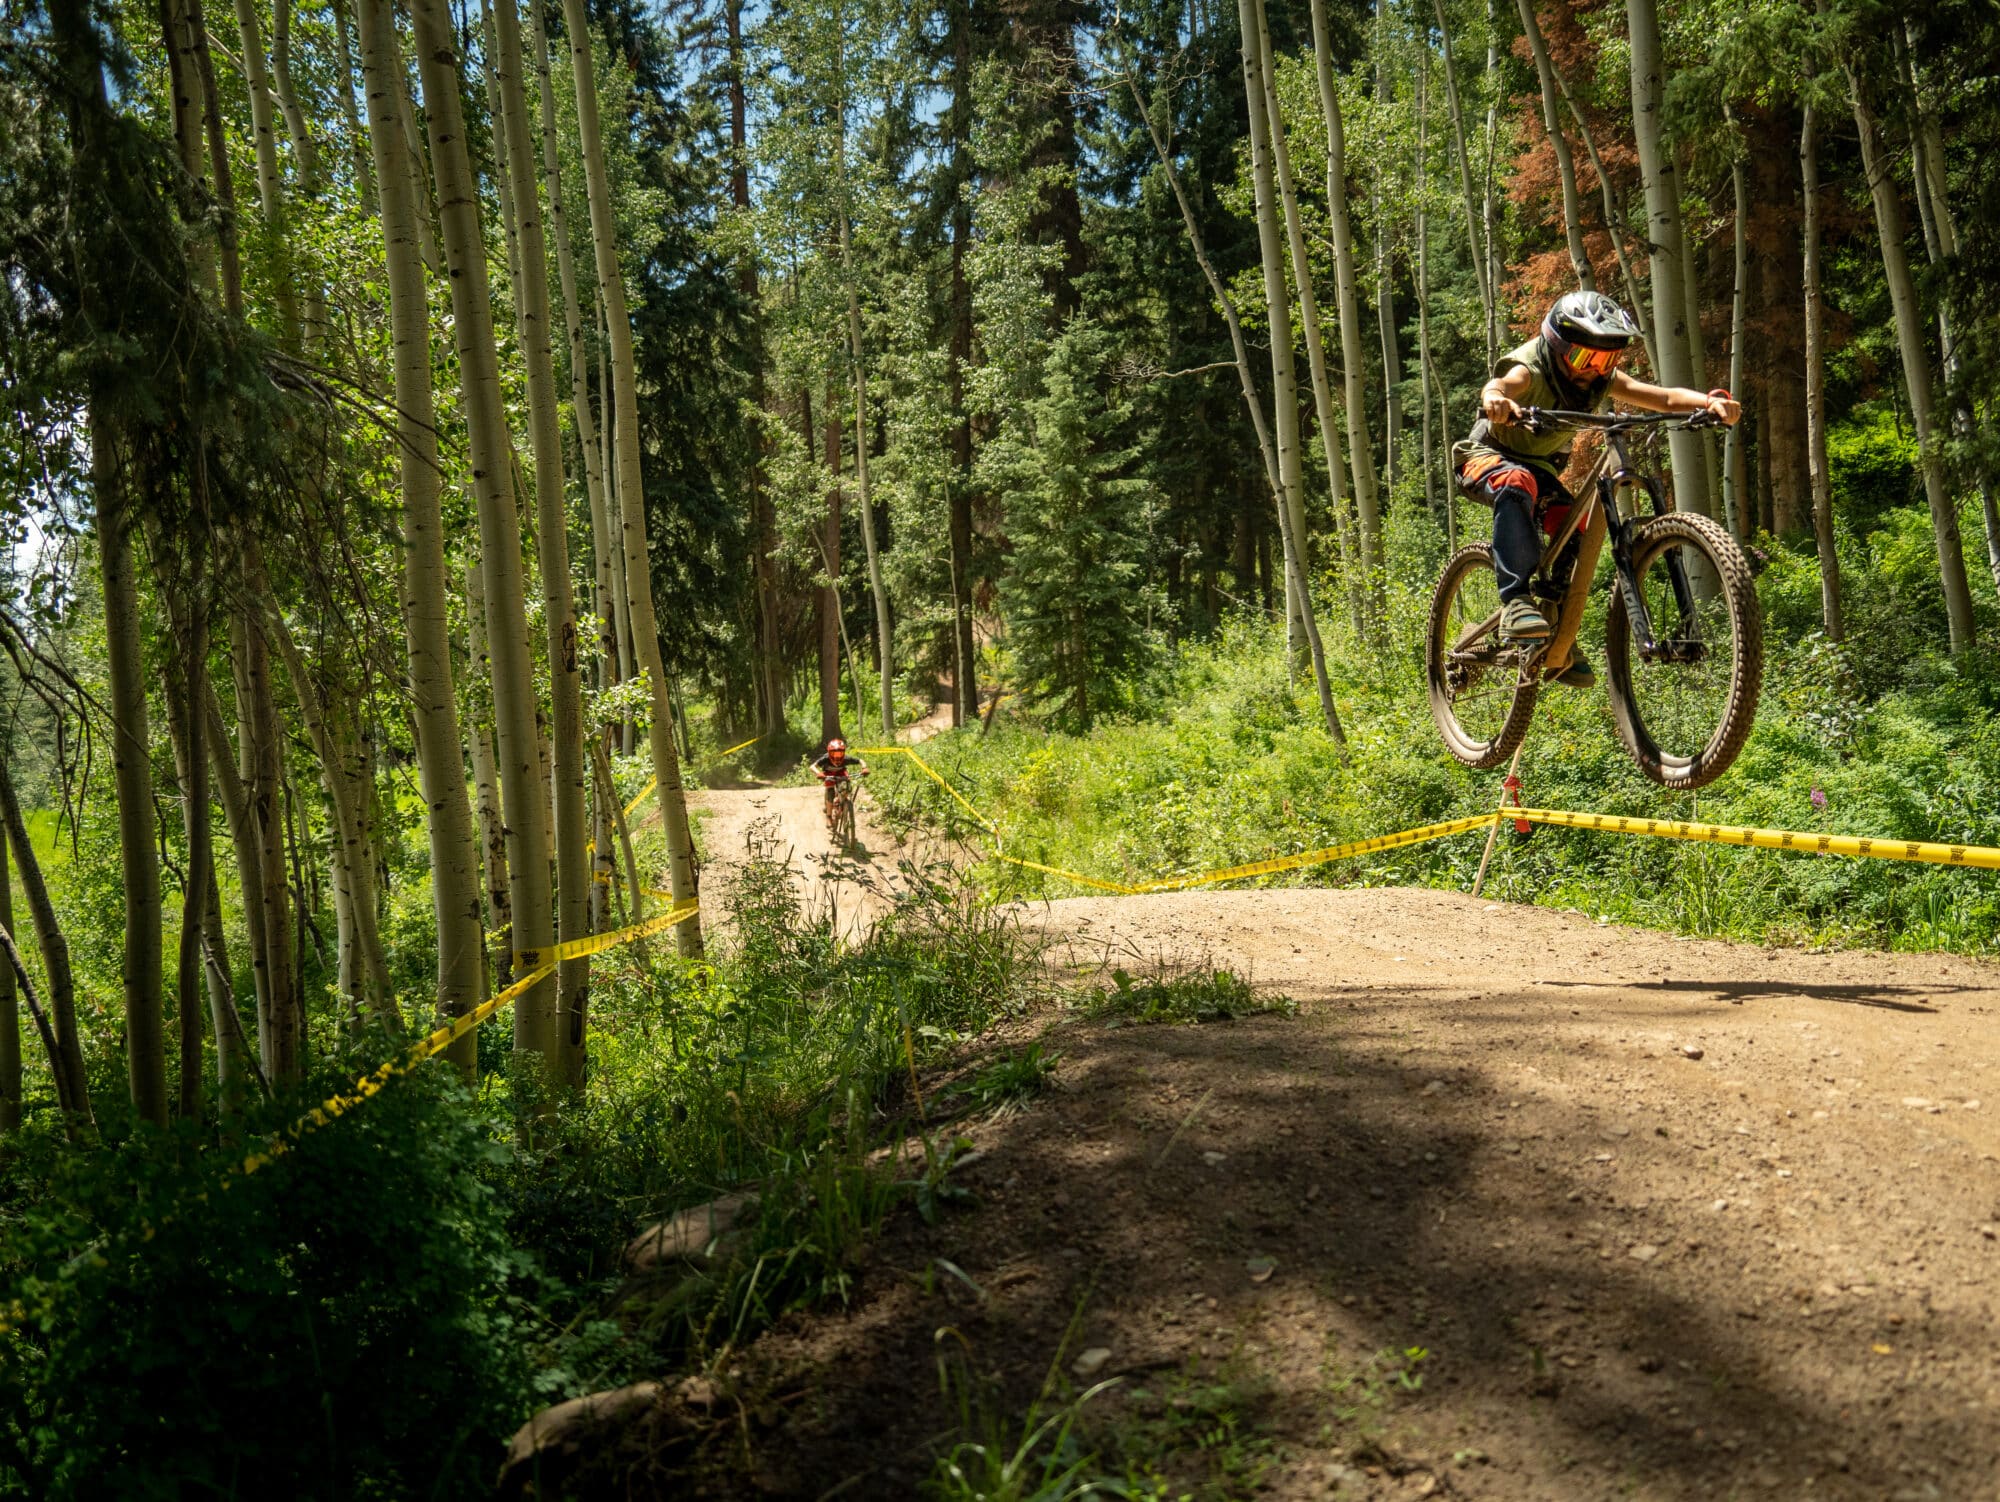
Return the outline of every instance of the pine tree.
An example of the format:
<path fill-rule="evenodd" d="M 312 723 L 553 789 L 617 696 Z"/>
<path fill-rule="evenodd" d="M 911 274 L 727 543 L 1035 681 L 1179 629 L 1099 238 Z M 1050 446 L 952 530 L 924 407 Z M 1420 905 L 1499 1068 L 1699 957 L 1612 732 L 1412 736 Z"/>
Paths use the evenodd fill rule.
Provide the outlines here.
<path fill-rule="evenodd" d="M 1130 422 L 1124 401 L 1107 397 L 1112 340 L 1103 328 L 1075 318 L 1051 341 L 1044 370 L 1042 395 L 1029 400 L 1019 431 L 999 442 L 1011 480 L 1006 511 L 1014 558 L 1001 592 L 1025 699 L 1049 703 L 1057 721 L 1082 730 L 1113 705 L 1124 684 L 1146 665 L 1153 644 L 1148 620 L 1154 595 L 1146 577 L 1148 520 L 1157 498 L 1148 481 L 1129 477 L 1140 448 L 1118 445 Z"/>

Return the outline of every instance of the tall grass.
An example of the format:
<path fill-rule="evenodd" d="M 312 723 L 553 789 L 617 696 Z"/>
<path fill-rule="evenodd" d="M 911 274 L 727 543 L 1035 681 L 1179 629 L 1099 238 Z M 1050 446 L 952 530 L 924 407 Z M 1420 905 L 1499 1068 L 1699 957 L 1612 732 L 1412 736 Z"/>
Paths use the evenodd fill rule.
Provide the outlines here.
<path fill-rule="evenodd" d="M 1391 532 L 1390 632 L 1384 644 L 1359 642 L 1337 604 L 1324 612 L 1335 647 L 1336 695 L 1351 743 L 1344 754 L 1320 730 L 1309 680 L 1288 669 L 1278 628 L 1241 617 L 1210 640 L 1178 648 L 1155 680 L 1149 713 L 1078 736 L 1053 734 L 1006 715 L 988 738 L 964 731 L 930 741 L 923 753 L 999 826 L 1007 853 L 1125 882 L 1185 874 L 1490 810 L 1500 798 L 1500 773 L 1471 774 L 1445 756 L 1422 687 L 1419 601 L 1443 545 L 1419 507 Z M 1526 801 L 1539 806 L 1954 843 L 2000 844 L 2000 679 L 1983 653 L 1955 663 L 1930 646 L 1922 612 L 1897 611 L 1922 585 L 1909 568 L 1903 515 L 1895 512 L 1851 561 L 1850 617 L 1873 625 L 1838 647 L 1817 634 L 1817 564 L 1778 548 L 1761 585 L 1768 623 L 1765 689 L 1757 729 L 1735 769 L 1699 795 L 1670 795 L 1642 777 L 1616 740 L 1603 691 L 1544 690 L 1521 767 Z M 1995 946 L 2000 878 L 1978 871 L 1798 857 L 1540 828 L 1525 842 L 1504 834 L 1488 879 L 1488 892 L 1672 930 L 1771 940 L 1983 952 Z M 1265 879 L 1274 883 L 1471 886 L 1484 834 L 1480 833 Z M 983 850 L 992 842 L 914 769 L 889 765 L 872 789 L 903 816 L 955 829 Z M 989 860 L 979 870 L 995 897 L 1079 895 L 1073 884 Z M 1584 648 L 1601 656 L 1602 590 L 1585 621 Z M 1989 581 L 1980 602 L 1989 631 L 1995 615 Z"/>

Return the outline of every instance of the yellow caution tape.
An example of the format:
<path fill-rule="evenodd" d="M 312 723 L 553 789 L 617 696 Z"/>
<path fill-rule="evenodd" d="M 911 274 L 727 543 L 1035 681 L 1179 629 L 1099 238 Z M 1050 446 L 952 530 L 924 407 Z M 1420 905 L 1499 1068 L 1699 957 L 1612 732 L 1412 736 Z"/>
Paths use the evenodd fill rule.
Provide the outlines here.
<path fill-rule="evenodd" d="M 393 1059 L 356 1081 L 346 1092 L 332 1096 L 274 1136 L 263 1149 L 248 1156 L 240 1166 L 240 1173 L 254 1173 L 290 1151 L 292 1144 L 307 1133 L 334 1120 L 381 1091 L 388 1084 L 443 1051 L 551 975 L 559 959 L 598 952 L 632 942 L 693 918 L 699 906 L 691 904 L 621 930 L 554 947 L 514 982 L 478 1006 L 438 1028 Z"/>
<path fill-rule="evenodd" d="M 1317 850 L 1137 884 L 1126 884 L 995 851 L 988 858 L 1124 896 L 1169 891 L 1305 867 L 1426 842 L 1488 826 L 1502 819 L 1620 834 L 1639 835 L 1797 853 L 1927 863 L 2000 871 L 2000 848 L 1720 825 L 1552 810 L 1503 807 L 1499 810 Z M 863 755 L 903 755 L 948 793 L 984 829 L 999 839 L 999 826 L 976 809 L 911 747 L 886 746 L 867 749 Z"/>
<path fill-rule="evenodd" d="M 657 777 L 650 779 L 624 808 L 624 815 L 628 820 L 634 811 L 646 798 L 652 794 L 657 785 Z"/>
<path fill-rule="evenodd" d="M 1122 884 L 996 852 L 990 858 L 1126 896 L 1180 890 L 1212 882 L 1226 881 L 1328 863 L 1356 856 L 1430 841 L 1490 825 L 1497 815 L 1481 814 L 1395 833 L 1241 865 L 1215 869 L 1133 885 Z"/>
<path fill-rule="evenodd" d="M 1062 868 L 1007 855 L 995 853 L 990 858 L 1020 867 L 1045 873 L 1099 889 L 1125 895 L 1133 895 L 1137 889 L 1124 884 L 1089 876 Z"/>
<path fill-rule="evenodd" d="M 516 968 L 533 969 L 592 955 L 644 938 L 686 921 L 697 911 L 694 903 L 683 908 L 670 911 L 617 931 L 589 936 L 556 944 L 545 949 L 516 951 L 514 958 Z"/>
<path fill-rule="evenodd" d="M 863 748 L 858 754 L 865 756 L 901 755 L 907 757 L 927 776 L 941 787 L 983 828 L 997 836 L 997 827 L 976 809 L 941 775 L 910 748 L 899 746 Z"/>
<path fill-rule="evenodd" d="M 649 780 L 624 808 L 624 814 L 628 821 L 632 814 L 657 788 L 657 777 Z M 756 743 L 765 737 L 761 734 L 714 754 L 708 761 L 719 761 Z M 595 840 L 586 843 L 586 853 L 594 852 Z M 497 937 L 498 931 L 488 937 Z"/>
<path fill-rule="evenodd" d="M 2000 848 L 1801 832 L 1525 808 L 1503 810 L 1505 817 L 1546 825 L 1809 854 L 1906 861 L 2000 870 Z"/>
<path fill-rule="evenodd" d="M 1209 882 L 1224 881 L 1305 867 L 1436 840 L 1492 824 L 1499 815 L 1488 813 L 1422 826 L 1388 835 L 1367 838 L 1297 854 L 1141 884 L 1130 889 L 1135 894 L 1179 890 Z"/>

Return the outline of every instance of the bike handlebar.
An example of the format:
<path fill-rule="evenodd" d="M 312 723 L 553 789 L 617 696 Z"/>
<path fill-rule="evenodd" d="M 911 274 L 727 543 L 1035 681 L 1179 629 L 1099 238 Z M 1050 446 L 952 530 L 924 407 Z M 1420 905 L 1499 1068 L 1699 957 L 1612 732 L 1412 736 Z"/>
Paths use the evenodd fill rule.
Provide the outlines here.
<path fill-rule="evenodd" d="M 1721 419 L 1706 410 L 1683 414 L 1616 412 L 1609 413 L 1579 412 L 1532 407 L 1525 409 L 1520 425 L 1537 434 L 1569 429 L 1588 429 L 1606 431 L 1623 431 L 1644 427 L 1698 429 L 1722 426 Z"/>

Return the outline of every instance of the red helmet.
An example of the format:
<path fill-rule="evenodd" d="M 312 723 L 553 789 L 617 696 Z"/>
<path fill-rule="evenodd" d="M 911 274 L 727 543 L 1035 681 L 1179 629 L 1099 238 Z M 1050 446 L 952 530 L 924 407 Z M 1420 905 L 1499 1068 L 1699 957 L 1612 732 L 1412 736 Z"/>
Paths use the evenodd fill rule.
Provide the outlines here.
<path fill-rule="evenodd" d="M 827 753 L 830 758 L 837 760 L 844 759 L 847 747 L 844 739 L 836 738 L 830 741 L 827 746 Z"/>

